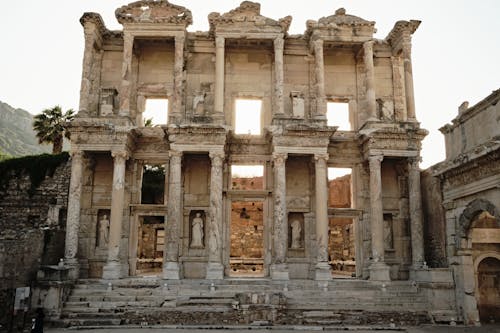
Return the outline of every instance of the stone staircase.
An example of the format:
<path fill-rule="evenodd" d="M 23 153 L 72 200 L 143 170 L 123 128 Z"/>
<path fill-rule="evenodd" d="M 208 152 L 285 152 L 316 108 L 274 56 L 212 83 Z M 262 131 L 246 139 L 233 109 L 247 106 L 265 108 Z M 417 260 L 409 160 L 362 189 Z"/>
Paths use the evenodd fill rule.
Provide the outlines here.
<path fill-rule="evenodd" d="M 153 278 L 132 278 L 113 281 L 97 280 L 79 280 L 64 304 L 60 317 L 51 322 L 56 326 L 159 325 L 311 325 L 318 326 L 378 324 L 383 325 L 415 325 L 432 321 L 428 313 L 428 303 L 425 295 L 408 281 L 395 281 L 385 284 L 359 280 L 341 279 L 325 282 L 307 280 L 277 281 L 266 279 L 228 279 L 210 282 L 205 280 L 191 280 L 169 281 Z"/>

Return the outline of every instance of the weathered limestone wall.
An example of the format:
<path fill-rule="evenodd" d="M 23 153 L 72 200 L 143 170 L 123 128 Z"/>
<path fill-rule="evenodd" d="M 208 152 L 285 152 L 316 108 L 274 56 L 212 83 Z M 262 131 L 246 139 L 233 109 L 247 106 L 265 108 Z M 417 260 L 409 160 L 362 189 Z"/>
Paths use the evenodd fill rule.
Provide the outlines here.
<path fill-rule="evenodd" d="M 11 173 L 1 175 L 3 186 L 0 186 L 0 326 L 8 329 L 12 323 L 15 327 L 22 324 L 22 311 L 18 316 L 12 317 L 15 288 L 29 286 L 33 288 L 37 272 L 41 265 L 57 264 L 60 258 L 64 257 L 64 245 L 66 213 L 70 173 L 70 163 L 63 162 L 60 166 L 56 168 L 52 176 L 47 176 L 32 192 L 31 196 L 27 193 L 31 186 L 31 181 L 28 174 L 24 171 L 18 178 Z"/>
<path fill-rule="evenodd" d="M 447 266 L 446 253 L 446 239 L 445 218 L 442 200 L 442 190 L 439 178 L 433 177 L 430 170 L 421 171 L 422 210 L 423 208 L 425 240 L 425 256 L 428 266 L 434 268 Z"/>

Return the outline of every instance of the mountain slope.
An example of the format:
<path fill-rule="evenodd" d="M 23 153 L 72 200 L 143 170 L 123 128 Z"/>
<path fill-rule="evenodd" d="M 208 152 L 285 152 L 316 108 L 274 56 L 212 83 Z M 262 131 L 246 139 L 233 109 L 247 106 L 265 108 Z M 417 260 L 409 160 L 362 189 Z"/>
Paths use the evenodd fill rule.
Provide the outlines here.
<path fill-rule="evenodd" d="M 51 145 L 40 145 L 32 128 L 33 116 L 28 112 L 22 109 L 16 109 L 5 103 L 0 101 L 0 152 L 7 153 L 13 156 L 18 156 L 31 155 L 45 153 L 50 153 L 52 148 Z"/>

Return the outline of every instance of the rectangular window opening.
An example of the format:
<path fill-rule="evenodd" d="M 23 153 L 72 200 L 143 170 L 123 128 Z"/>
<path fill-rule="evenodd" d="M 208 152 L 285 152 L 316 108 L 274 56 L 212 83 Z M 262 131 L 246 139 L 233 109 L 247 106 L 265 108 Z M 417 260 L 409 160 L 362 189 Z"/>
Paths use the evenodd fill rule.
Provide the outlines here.
<path fill-rule="evenodd" d="M 352 182 L 352 168 L 340 168 L 328 167 L 328 183 L 329 195 L 328 206 L 332 208 L 352 208 L 351 184 Z"/>
<path fill-rule="evenodd" d="M 141 194 L 141 204 L 164 204 L 165 182 L 165 165 L 150 165 L 148 164 L 143 166 L 143 172 Z"/>
<path fill-rule="evenodd" d="M 352 128 L 350 121 L 349 114 L 349 103 L 345 102 L 327 102 L 327 126 L 338 126 L 338 130 L 350 131 Z"/>
<path fill-rule="evenodd" d="M 167 124 L 168 118 L 168 99 L 164 98 L 147 98 L 145 104 L 145 108 L 143 114 L 143 121 L 145 127 L 149 127 L 157 125 L 162 125 Z"/>
<path fill-rule="evenodd" d="M 235 134 L 244 135 L 261 135 L 261 113 L 262 101 L 257 99 L 236 99 L 235 104 Z"/>
<path fill-rule="evenodd" d="M 231 165 L 231 188 L 234 190 L 260 190 L 264 189 L 264 183 L 263 185 L 264 177 L 264 169 L 263 165 Z"/>

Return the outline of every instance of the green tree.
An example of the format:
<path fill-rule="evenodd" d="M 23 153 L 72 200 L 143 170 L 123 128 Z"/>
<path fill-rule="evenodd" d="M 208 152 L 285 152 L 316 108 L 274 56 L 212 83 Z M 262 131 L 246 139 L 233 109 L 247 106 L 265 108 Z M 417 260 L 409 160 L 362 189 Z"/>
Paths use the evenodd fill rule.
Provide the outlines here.
<path fill-rule="evenodd" d="M 34 116 L 33 128 L 40 144 L 45 143 L 53 145 L 52 153 L 57 154 L 61 153 L 63 144 L 63 137 L 69 138 L 69 132 L 66 131 L 65 127 L 74 117 L 74 111 L 70 109 L 64 113 L 59 105 L 52 108 L 43 110 L 40 114 Z"/>
<path fill-rule="evenodd" d="M 5 153 L 0 150 L 0 162 L 11 158 L 13 157 L 7 153 Z"/>

